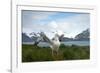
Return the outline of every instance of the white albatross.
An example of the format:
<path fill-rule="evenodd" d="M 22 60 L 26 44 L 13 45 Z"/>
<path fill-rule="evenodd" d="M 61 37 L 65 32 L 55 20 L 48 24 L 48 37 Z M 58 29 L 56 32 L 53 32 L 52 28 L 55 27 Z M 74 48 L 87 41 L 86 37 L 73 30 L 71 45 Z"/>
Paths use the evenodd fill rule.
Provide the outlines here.
<path fill-rule="evenodd" d="M 54 53 L 57 55 L 58 55 L 58 51 L 61 43 L 60 42 L 61 40 L 64 35 L 63 34 L 60 36 L 56 33 L 53 39 L 49 39 L 45 34 L 44 32 L 41 32 L 40 35 L 43 39 L 44 40 L 48 43 L 49 43 L 50 47 L 52 50 L 52 55 L 53 57 Z"/>

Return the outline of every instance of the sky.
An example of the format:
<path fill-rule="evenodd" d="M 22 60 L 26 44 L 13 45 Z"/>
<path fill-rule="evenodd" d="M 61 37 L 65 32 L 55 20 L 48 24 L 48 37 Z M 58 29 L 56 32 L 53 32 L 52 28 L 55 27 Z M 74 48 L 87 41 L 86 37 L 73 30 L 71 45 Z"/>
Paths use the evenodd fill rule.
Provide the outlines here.
<path fill-rule="evenodd" d="M 76 36 L 76 35 L 89 28 L 90 26 L 90 14 L 88 13 L 84 13 L 68 12 L 53 12 L 47 11 L 49 12 L 45 11 L 41 11 L 27 10 L 22 10 L 22 32 L 25 33 L 30 36 L 29 34 L 32 32 L 38 33 L 39 32 L 43 32 L 49 37 L 53 37 L 54 35 L 55 34 L 51 32 L 57 32 L 59 34 L 63 34 L 64 32 L 65 37 L 72 37 L 72 38 Z"/>

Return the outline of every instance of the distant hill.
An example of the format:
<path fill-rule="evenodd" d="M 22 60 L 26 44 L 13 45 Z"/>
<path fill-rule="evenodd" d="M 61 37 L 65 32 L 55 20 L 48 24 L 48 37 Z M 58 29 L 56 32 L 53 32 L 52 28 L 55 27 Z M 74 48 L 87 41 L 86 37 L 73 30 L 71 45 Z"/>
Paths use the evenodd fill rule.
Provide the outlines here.
<path fill-rule="evenodd" d="M 75 38 L 73 38 L 63 37 L 61 41 L 63 42 L 70 41 L 85 41 L 90 39 L 90 33 L 89 29 L 87 29 L 83 31 L 75 36 Z M 31 42 L 36 41 L 38 37 L 32 36 L 33 37 L 29 37 L 26 33 L 22 33 L 22 42 Z M 45 42 L 47 41 L 43 41 L 41 42 Z"/>
<path fill-rule="evenodd" d="M 33 42 L 33 41 L 30 37 L 25 34 L 27 33 L 22 33 L 22 42 Z"/>
<path fill-rule="evenodd" d="M 73 38 L 63 37 L 61 41 L 65 42 L 66 41 L 70 41 L 75 40 Z"/>
<path fill-rule="evenodd" d="M 89 40 L 90 38 L 90 33 L 89 29 L 87 29 L 77 35 L 75 37 L 76 40 Z"/>
<path fill-rule="evenodd" d="M 36 41 L 36 40 L 38 37 L 33 36 L 30 38 L 34 41 Z"/>
<path fill-rule="evenodd" d="M 62 41 L 85 41 L 90 39 L 89 36 L 90 38 L 90 33 L 89 29 L 87 29 L 83 31 L 75 36 L 75 38 L 71 38 L 65 37 L 62 38 Z"/>

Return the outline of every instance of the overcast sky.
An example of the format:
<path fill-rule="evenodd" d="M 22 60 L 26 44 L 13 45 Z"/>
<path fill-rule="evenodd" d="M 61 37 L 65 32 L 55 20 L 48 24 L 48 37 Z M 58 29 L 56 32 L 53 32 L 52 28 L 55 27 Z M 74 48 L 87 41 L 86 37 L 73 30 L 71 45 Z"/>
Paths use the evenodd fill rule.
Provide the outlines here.
<path fill-rule="evenodd" d="M 75 37 L 76 35 L 84 30 L 85 30 L 90 27 L 90 14 L 88 13 L 78 13 L 72 12 L 74 13 L 70 12 L 54 12 L 38 11 L 33 11 L 23 10 L 22 13 L 22 30 L 23 32 L 28 34 L 32 32 L 45 32 L 48 37 L 52 37 L 54 34 L 51 32 L 56 32 L 56 30 L 59 34 L 64 33 L 66 37 Z"/>

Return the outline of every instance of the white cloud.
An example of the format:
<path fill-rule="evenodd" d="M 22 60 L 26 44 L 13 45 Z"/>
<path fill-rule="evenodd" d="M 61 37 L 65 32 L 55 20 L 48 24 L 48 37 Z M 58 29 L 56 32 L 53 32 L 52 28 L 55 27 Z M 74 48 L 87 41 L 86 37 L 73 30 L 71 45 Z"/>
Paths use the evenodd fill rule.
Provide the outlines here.
<path fill-rule="evenodd" d="M 72 16 L 71 16 L 68 18 L 64 17 L 66 18 L 60 19 L 57 21 L 58 27 L 58 29 L 64 31 L 62 32 L 66 32 L 66 36 L 69 37 L 74 37 L 75 36 L 84 30 L 90 27 L 90 18 L 88 14 L 80 14 Z"/>
<path fill-rule="evenodd" d="M 59 26 L 58 25 L 55 21 L 51 21 L 50 24 L 47 25 L 50 26 L 50 27 L 55 29 Z"/>
<path fill-rule="evenodd" d="M 36 20 L 41 20 L 46 19 L 50 16 L 56 14 L 56 12 L 33 12 L 32 14 L 32 18 Z"/>
<path fill-rule="evenodd" d="M 89 23 L 90 25 L 89 20 L 89 15 L 87 14 L 77 14 L 73 16 L 67 17 L 66 16 L 63 18 L 58 18 L 55 20 L 50 21 L 52 20 L 48 21 L 46 21 L 45 18 L 46 19 L 50 20 L 48 19 L 57 13 L 55 12 L 32 12 L 30 16 L 32 16 L 32 17 L 31 21 L 30 19 L 25 21 L 24 19 L 23 31 L 29 33 L 34 32 L 32 31 L 39 32 L 43 31 L 44 32 L 50 37 L 55 34 L 50 33 L 52 32 L 59 31 L 58 33 L 60 33 L 60 34 L 64 32 L 65 32 L 66 35 L 64 36 L 70 37 L 74 37 L 74 36 L 87 28 L 89 28 Z M 36 20 L 45 20 L 44 22 L 40 22 L 36 21 Z M 36 22 L 34 23 L 35 20 Z M 46 22 L 48 23 L 45 23 Z"/>

